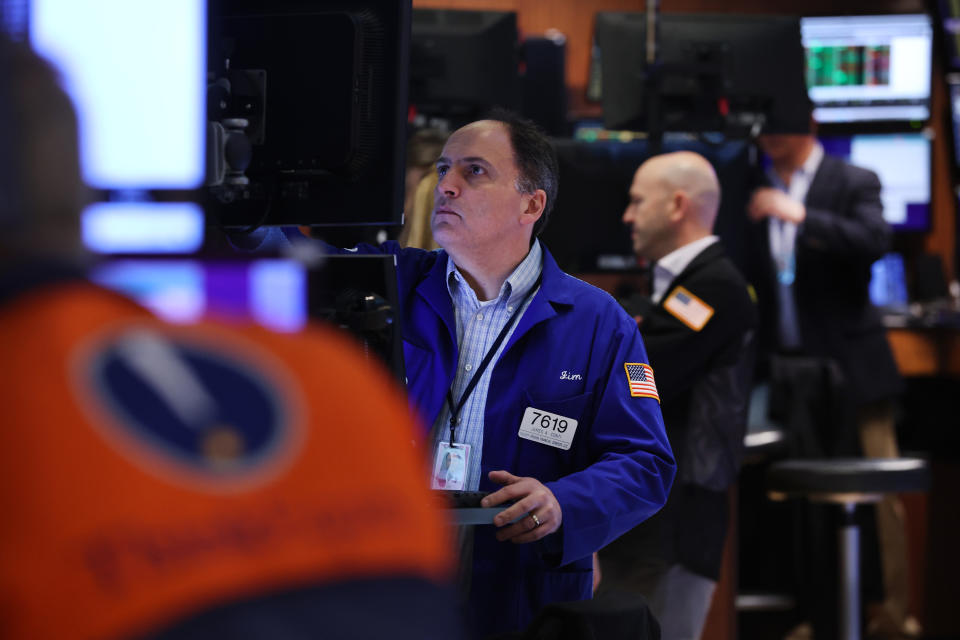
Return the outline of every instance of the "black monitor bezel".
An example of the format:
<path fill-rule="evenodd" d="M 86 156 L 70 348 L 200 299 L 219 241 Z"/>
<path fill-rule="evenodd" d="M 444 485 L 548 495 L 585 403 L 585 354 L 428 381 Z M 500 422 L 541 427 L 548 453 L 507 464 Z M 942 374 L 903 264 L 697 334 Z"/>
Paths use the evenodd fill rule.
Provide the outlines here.
<path fill-rule="evenodd" d="M 444 118 L 453 128 L 476 119 L 495 106 L 518 111 L 521 103 L 520 42 L 517 13 L 513 11 L 469 9 L 414 8 L 411 19 L 410 105 L 419 115 Z"/>
<path fill-rule="evenodd" d="M 714 109 L 715 105 L 663 105 L 663 132 L 724 132 L 731 137 L 748 137 L 764 132 L 802 132 L 808 129 L 807 95 L 803 81 L 803 60 L 798 16 L 759 15 L 660 13 L 657 18 L 660 30 L 661 57 L 659 74 L 666 83 L 685 80 L 693 87 L 705 78 L 711 82 L 716 69 L 708 60 L 701 65 L 687 62 L 692 50 L 695 57 L 706 41 L 721 45 L 724 57 L 720 82 L 711 89 L 727 99 L 730 115 L 707 113 L 703 109 Z M 647 130 L 645 75 L 646 64 L 644 50 L 647 14 L 635 11 L 600 11 L 595 16 L 595 39 L 601 53 L 601 77 L 605 125 L 608 129 Z M 754 120 L 747 122 L 737 107 L 749 103 L 754 91 L 766 92 L 767 83 L 754 80 L 759 76 L 777 79 L 782 85 L 775 96 L 765 96 L 774 103 L 765 109 L 768 122 L 757 127 Z M 755 39 L 749 44 L 758 50 L 750 52 L 745 46 L 743 38 L 721 41 L 714 35 L 721 29 L 739 29 L 751 33 Z M 795 73 L 787 73 L 768 49 L 773 46 L 782 46 L 786 57 L 794 56 Z M 748 65 L 770 65 L 769 73 L 746 73 Z M 676 33 L 664 38 L 664 28 L 686 33 L 680 38 Z M 740 82 L 743 87 L 731 88 L 730 82 Z M 795 40 L 795 51 L 787 52 L 791 47 L 789 42 Z M 765 42 L 766 47 L 757 46 L 757 38 Z M 624 37 L 632 31 L 635 37 Z"/>
<path fill-rule="evenodd" d="M 410 23 L 411 6 L 402 0 L 328 0 L 321 4 L 304 0 L 210 0 L 210 69 L 213 76 L 224 73 L 218 66 L 226 56 L 215 48 L 223 43 L 224 24 L 231 19 L 282 16 L 295 20 L 322 19 L 322 15 L 349 15 L 357 26 L 358 37 L 367 39 L 368 45 L 353 52 L 363 67 L 356 70 L 352 100 L 360 102 L 354 106 L 351 121 L 336 126 L 353 128 L 354 137 L 346 162 L 340 167 L 322 169 L 283 167 L 273 171 L 262 167 L 249 176 L 252 184 L 227 204 L 219 191 L 211 188 L 206 201 L 208 215 L 215 226 L 231 229 L 247 229 L 262 226 L 298 225 L 331 228 L 369 228 L 398 227 L 402 222 L 404 179 L 403 172 L 406 141 Z M 293 60 L 283 63 L 294 65 L 307 76 L 320 65 L 351 64 L 346 51 L 342 60 Z M 268 69 L 265 108 L 270 114 L 283 107 L 270 104 L 270 78 Z M 366 85 L 371 75 L 379 79 Z"/>

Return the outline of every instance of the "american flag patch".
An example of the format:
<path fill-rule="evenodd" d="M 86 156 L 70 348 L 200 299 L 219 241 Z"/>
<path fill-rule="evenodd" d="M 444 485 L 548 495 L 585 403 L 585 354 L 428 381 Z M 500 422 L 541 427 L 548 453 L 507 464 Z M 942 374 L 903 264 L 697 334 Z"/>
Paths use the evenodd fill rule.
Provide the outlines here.
<path fill-rule="evenodd" d="M 624 363 L 630 391 L 632 397 L 648 397 L 656 399 L 659 403 L 659 396 L 655 384 L 653 370 L 648 364 L 638 363 Z"/>
<path fill-rule="evenodd" d="M 682 286 L 677 286 L 663 302 L 664 309 L 695 331 L 699 331 L 707 324 L 714 314 L 714 309 Z"/>

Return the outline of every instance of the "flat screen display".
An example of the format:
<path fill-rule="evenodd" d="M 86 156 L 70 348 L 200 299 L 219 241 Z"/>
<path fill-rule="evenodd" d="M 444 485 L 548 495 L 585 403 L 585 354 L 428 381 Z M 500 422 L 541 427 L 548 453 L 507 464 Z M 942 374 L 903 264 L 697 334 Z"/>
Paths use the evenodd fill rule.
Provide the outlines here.
<path fill-rule="evenodd" d="M 872 265 L 869 293 L 871 301 L 874 305 L 888 309 L 894 309 L 906 307 L 908 300 L 904 262 L 903 258 L 900 254 L 891 252 L 883 256 Z"/>
<path fill-rule="evenodd" d="M 930 229 L 931 160 L 931 140 L 925 133 L 900 133 L 896 134 L 871 134 L 821 137 L 821 141 L 827 154 L 843 158 L 852 164 L 869 169 L 877 173 L 882 187 L 881 196 L 883 203 L 885 220 L 897 231 L 925 231 Z"/>
<path fill-rule="evenodd" d="M 238 321 L 252 321 L 277 331 L 298 331 L 307 323 L 307 273 L 303 265 L 295 261 L 282 259 L 263 259 L 248 261 L 173 259 L 150 259 L 109 260 L 93 268 L 90 279 L 100 285 L 130 296 L 165 320 L 178 323 L 191 323 L 207 317 Z"/>
<path fill-rule="evenodd" d="M 602 12 L 596 14 L 595 32 L 600 58 L 604 124 L 608 129 L 646 131 L 658 123 L 665 132 L 724 132 L 728 137 L 747 138 L 759 131 L 770 133 L 799 133 L 808 131 L 809 111 L 805 98 L 803 56 L 799 19 L 792 16 L 779 16 L 688 14 L 662 14 L 656 24 L 659 51 L 657 65 L 648 65 L 645 43 L 649 35 L 644 12 Z M 648 98 L 654 95 L 660 107 L 649 114 Z M 655 81 L 655 91 L 649 81 Z"/>
<path fill-rule="evenodd" d="M 809 95 L 814 105 L 814 117 L 820 123 L 883 120 L 925 121 L 928 117 L 931 80 L 932 30 L 930 18 L 924 14 L 902 14 L 898 15 L 807 17 L 801 18 L 801 30 L 806 59 L 806 77 Z"/>
<path fill-rule="evenodd" d="M 58 68 L 79 115 L 82 169 L 87 183 L 99 189 L 191 189 L 199 187 L 205 174 L 204 149 L 206 114 L 206 2 L 202 0 L 129 1 L 125 0 L 31 0 L 26 18 L 31 45 Z M 12 7 L 23 3 L 11 3 L 10 21 L 14 16 Z"/>
<path fill-rule="evenodd" d="M 86 248 L 96 253 L 105 254 L 189 254 L 200 250 L 205 237 L 203 209 L 197 204 L 189 202 L 134 202 L 97 202 L 86 207 L 81 216 L 82 239 Z"/>

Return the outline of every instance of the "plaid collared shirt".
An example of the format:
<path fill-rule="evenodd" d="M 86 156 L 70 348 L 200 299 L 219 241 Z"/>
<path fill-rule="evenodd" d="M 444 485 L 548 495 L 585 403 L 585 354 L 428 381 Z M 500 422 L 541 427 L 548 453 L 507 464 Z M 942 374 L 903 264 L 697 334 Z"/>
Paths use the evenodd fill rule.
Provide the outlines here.
<path fill-rule="evenodd" d="M 532 299 L 532 294 L 522 308 L 516 308 L 536 282 L 542 270 L 542 251 L 539 240 L 535 240 L 526 258 L 520 263 L 503 284 L 498 298 L 481 303 L 473 290 L 456 267 L 452 259 L 448 258 L 447 271 L 447 286 L 455 311 L 459 358 L 452 390 L 454 404 L 458 403 L 475 370 L 479 366 L 509 318 L 514 314 L 522 315 Z M 462 408 L 454 442 L 471 445 L 470 459 L 466 471 L 465 490 L 477 491 L 480 481 L 480 464 L 483 444 L 484 414 L 491 373 L 519 321 L 518 317 Z M 435 452 L 438 443 L 448 441 L 450 437 L 449 421 L 451 412 L 447 402 L 434 424 L 432 439 Z"/>

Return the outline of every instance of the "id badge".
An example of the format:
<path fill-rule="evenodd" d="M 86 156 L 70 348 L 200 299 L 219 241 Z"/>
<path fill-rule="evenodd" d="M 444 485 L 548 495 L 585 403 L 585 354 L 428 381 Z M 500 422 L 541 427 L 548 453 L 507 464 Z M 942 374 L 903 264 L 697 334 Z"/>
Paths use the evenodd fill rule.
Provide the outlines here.
<path fill-rule="evenodd" d="M 471 446 L 469 444 L 442 442 L 437 447 L 436 457 L 433 467 L 431 488 L 447 490 L 464 490 L 466 482 L 466 471 L 468 466 Z"/>
<path fill-rule="evenodd" d="M 518 432 L 518 437 L 564 450 L 570 449 L 578 423 L 577 420 L 531 407 L 526 407 Z"/>

